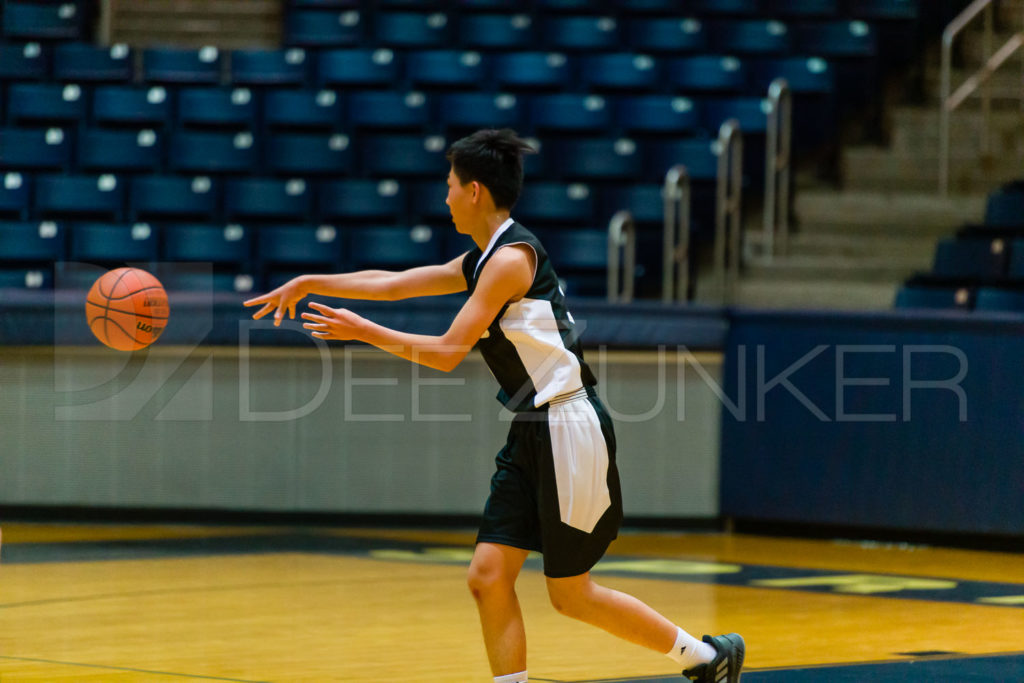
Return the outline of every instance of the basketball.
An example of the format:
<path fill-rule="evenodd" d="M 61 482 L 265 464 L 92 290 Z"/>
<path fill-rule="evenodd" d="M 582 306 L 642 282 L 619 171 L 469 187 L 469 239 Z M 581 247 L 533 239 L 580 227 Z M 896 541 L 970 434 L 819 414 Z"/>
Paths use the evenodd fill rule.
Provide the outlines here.
<path fill-rule="evenodd" d="M 169 315 L 169 307 L 166 292 L 158 279 L 147 271 L 135 268 L 124 267 L 109 271 L 96 280 L 88 294 L 85 307 L 88 324 L 91 331 L 106 346 L 119 351 L 132 351 L 144 348 L 154 342 L 162 333 Z"/>

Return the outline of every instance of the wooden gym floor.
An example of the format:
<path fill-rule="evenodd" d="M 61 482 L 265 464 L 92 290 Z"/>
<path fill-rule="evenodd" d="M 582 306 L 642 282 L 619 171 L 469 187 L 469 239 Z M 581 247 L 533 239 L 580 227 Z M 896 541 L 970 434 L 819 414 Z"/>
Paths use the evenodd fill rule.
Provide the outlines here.
<path fill-rule="evenodd" d="M 472 532 L 360 529 L 4 524 L 0 572 L 0 681 L 349 681 L 353 682 L 490 681 L 474 607 L 463 582 L 473 539 Z M 595 572 L 598 581 L 637 595 L 695 634 L 740 631 L 748 642 L 746 683 L 877 681 L 1024 681 L 1024 555 L 857 542 L 799 540 L 738 535 L 624 533 Z M 547 601 L 538 558 L 531 558 L 520 579 L 519 592 L 527 624 L 532 681 L 681 681 L 668 660 L 554 613 Z"/>

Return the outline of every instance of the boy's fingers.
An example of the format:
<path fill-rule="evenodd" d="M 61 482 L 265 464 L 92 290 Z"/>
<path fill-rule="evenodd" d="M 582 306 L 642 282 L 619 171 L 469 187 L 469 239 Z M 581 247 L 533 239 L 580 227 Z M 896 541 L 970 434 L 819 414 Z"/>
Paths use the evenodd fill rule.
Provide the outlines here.
<path fill-rule="evenodd" d="M 266 303 L 263 308 L 262 308 L 253 314 L 253 319 L 259 319 L 263 317 L 273 310 L 274 306 L 272 303 Z"/>

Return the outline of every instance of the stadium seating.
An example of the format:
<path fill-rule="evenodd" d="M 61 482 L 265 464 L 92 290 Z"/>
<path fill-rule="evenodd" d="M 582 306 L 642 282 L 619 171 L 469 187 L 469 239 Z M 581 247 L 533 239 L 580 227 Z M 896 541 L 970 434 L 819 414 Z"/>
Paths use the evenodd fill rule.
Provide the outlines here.
<path fill-rule="evenodd" d="M 221 52 L 216 48 L 210 46 L 197 49 L 169 48 L 152 48 L 144 50 L 142 72 L 143 80 L 148 83 L 177 84 L 204 84 L 211 85 L 219 83 L 221 79 Z"/>
<path fill-rule="evenodd" d="M 24 123 L 35 125 L 59 122 L 68 123 L 76 123 L 84 118 L 87 110 L 86 93 L 78 84 L 38 83 L 14 83 L 8 87 L 7 121 L 11 123 Z"/>
<path fill-rule="evenodd" d="M 422 265 L 436 264 L 442 260 L 442 240 L 437 231 L 427 226 L 409 227 L 379 227 L 361 228 L 351 231 L 350 256 L 351 265 L 355 268 L 371 268 L 402 269 Z"/>
<path fill-rule="evenodd" d="M 663 76 L 660 62 L 656 58 L 643 54 L 618 53 L 591 55 L 581 58 L 581 82 L 590 89 L 601 90 L 656 91 L 661 87 Z"/>
<path fill-rule="evenodd" d="M 251 133 L 192 132 L 183 130 L 175 132 L 169 143 L 169 169 L 178 172 L 192 174 L 223 173 L 240 173 L 249 172 L 258 167 L 259 156 Z"/>
<path fill-rule="evenodd" d="M 312 205 L 312 193 L 305 180 L 299 179 L 282 180 L 261 178 L 248 178 L 244 179 L 231 179 L 226 182 L 224 198 L 224 216 L 229 221 L 252 220 L 281 220 L 298 223 L 308 219 Z"/>
<path fill-rule="evenodd" d="M 373 38 L 376 44 L 394 48 L 446 48 L 450 42 L 452 30 L 448 16 L 440 12 L 429 13 L 417 12 L 378 12 L 374 18 Z"/>
<path fill-rule="evenodd" d="M 537 182 L 525 187 L 522 195 L 516 205 L 514 213 L 517 218 L 526 221 L 530 224 L 537 223 L 586 224 L 593 220 L 597 199 L 589 186 L 580 183 L 572 184 Z"/>
<path fill-rule="evenodd" d="M 338 94 L 330 90 L 311 91 L 307 90 L 282 90 L 270 90 L 266 93 L 263 106 L 263 122 L 269 129 L 310 129 L 331 130 L 339 128 L 342 122 L 343 110 L 342 101 Z"/>
<path fill-rule="evenodd" d="M 172 120 L 172 111 L 170 94 L 164 86 L 139 87 L 135 86 L 100 86 L 93 91 L 92 112 L 92 120 L 98 124 L 116 127 L 150 127 L 167 128 Z"/>
<path fill-rule="evenodd" d="M 304 267 L 319 266 L 339 270 L 341 265 L 342 234 L 332 226 L 295 226 L 268 226 L 259 228 L 256 237 L 257 262 L 265 273 L 276 269 L 299 266 Z"/>
<path fill-rule="evenodd" d="M 64 226 L 55 222 L 41 222 L 0 221 L 0 263 L 7 267 L 14 265 L 45 265 L 62 259 L 65 255 L 66 232 Z"/>
<path fill-rule="evenodd" d="M 702 55 L 672 59 L 666 71 L 671 84 L 683 92 L 701 91 L 706 92 L 741 93 L 746 89 L 748 77 L 744 63 L 735 56 Z"/>
<path fill-rule="evenodd" d="M 3 8 L 3 35 L 10 40 L 74 40 L 82 37 L 83 27 L 83 15 L 76 3 L 41 3 L 17 0 L 5 0 Z"/>
<path fill-rule="evenodd" d="M 348 101 L 348 123 L 355 128 L 379 128 L 420 130 L 425 127 L 430 118 L 430 110 L 426 96 L 419 91 L 403 92 L 379 91 L 367 91 L 350 94 Z"/>
<path fill-rule="evenodd" d="M 69 134 L 60 128 L 41 129 L 37 128 L 26 129 L 14 127 L 0 127 L 0 170 L 67 170 L 70 166 L 72 155 L 72 146 Z"/>
<path fill-rule="evenodd" d="M 298 9 L 288 13 L 285 22 L 284 43 L 290 46 L 317 47 L 340 46 L 355 46 L 359 44 L 363 33 L 363 22 L 359 11 L 354 9 L 335 10 L 323 9 Z"/>
<path fill-rule="evenodd" d="M 321 219 L 328 221 L 334 220 L 353 221 L 398 222 L 405 216 L 407 197 L 407 191 L 405 185 L 394 180 L 385 180 L 377 181 L 357 179 L 330 181 L 322 183 L 319 187 L 317 212 Z"/>
<path fill-rule="evenodd" d="M 230 68 L 230 80 L 232 84 L 246 86 L 299 86 L 308 84 L 310 75 L 310 59 L 305 50 L 297 48 L 278 50 L 264 50 L 258 49 L 236 50 L 231 53 Z"/>
<path fill-rule="evenodd" d="M 206 262 L 219 265 L 227 265 L 242 269 L 250 264 L 254 239 L 254 231 L 240 225 L 230 224 L 226 226 L 203 223 L 201 224 L 172 224 L 164 227 L 161 254 L 162 259 L 173 262 Z"/>
<path fill-rule="evenodd" d="M 390 87 L 398 80 L 400 66 L 398 58 L 391 49 L 359 49 L 327 50 L 320 52 L 316 72 L 317 82 L 324 87 L 333 85 L 352 87 L 367 86 Z"/>
<path fill-rule="evenodd" d="M 88 222 L 72 224 L 70 234 L 69 258 L 73 261 L 81 261 L 93 263 L 114 264 L 129 262 L 153 263 L 158 259 L 159 249 L 159 232 L 155 227 L 145 223 L 128 224 Z"/>
<path fill-rule="evenodd" d="M 679 96 L 645 95 L 646 96 L 624 97 L 616 101 L 615 120 L 618 128 L 625 132 L 635 132 L 657 134 L 669 134 L 682 135 L 697 132 L 703 124 L 699 103 L 689 98 Z"/>
<path fill-rule="evenodd" d="M 612 109 L 604 97 L 593 95 L 554 94 L 534 96 L 530 104 L 530 119 L 533 129 L 540 131 L 585 131 L 600 132 L 610 127 L 612 120 Z"/>
<path fill-rule="evenodd" d="M 247 88 L 183 88 L 178 91 L 176 119 L 179 125 L 188 128 L 224 128 L 250 130 L 255 127 L 257 107 L 253 93 Z"/>
<path fill-rule="evenodd" d="M 267 142 L 266 157 L 266 167 L 270 172 L 291 177 L 330 175 L 348 175 L 354 166 L 354 156 L 349 136 L 344 134 L 282 133 L 274 136 Z"/>
<path fill-rule="evenodd" d="M 570 78 L 569 60 L 566 55 L 555 52 L 550 53 L 538 52 L 512 52 L 493 56 L 491 76 L 496 85 L 515 91 L 522 89 L 563 89 L 568 86 Z"/>
<path fill-rule="evenodd" d="M 535 23 L 532 17 L 527 14 L 497 14 L 482 13 L 462 15 L 458 28 L 459 44 L 473 49 L 490 50 L 529 50 L 535 46 L 534 37 Z"/>
<path fill-rule="evenodd" d="M 163 155 L 161 138 L 155 131 L 146 129 L 137 131 L 131 130 L 117 130 L 87 129 L 78 133 L 78 147 L 77 166 L 81 171 L 94 172 L 109 171 L 148 172 L 157 171 L 162 162 Z"/>
<path fill-rule="evenodd" d="M 685 17 L 657 18 L 639 18 L 631 20 L 628 30 L 628 39 L 630 47 L 640 52 L 680 54 L 697 54 L 709 51 L 711 42 L 709 32 L 704 22 L 690 16 Z"/>
<path fill-rule="evenodd" d="M 133 73 L 133 55 L 131 49 L 124 45 L 114 45 L 110 47 L 100 47 L 89 44 L 69 43 L 57 45 L 54 49 L 53 60 L 53 76 L 56 80 L 64 82 L 118 82 L 125 83 L 131 80 Z"/>
<path fill-rule="evenodd" d="M 51 49 L 36 42 L 28 43 L 12 43 L 8 44 L 0 43 L 0 82 L 20 80 L 35 81 L 42 80 L 49 77 L 51 57 Z"/>
<path fill-rule="evenodd" d="M 499 94 L 472 92 L 445 93 L 438 97 L 438 114 L 440 125 L 446 129 L 473 130 L 487 127 L 525 129 L 526 124 L 523 99 L 510 94 Z"/>
<path fill-rule="evenodd" d="M 0 175 L 0 216 L 13 219 L 20 220 L 27 218 L 30 207 L 31 177 L 18 172 L 8 172 Z"/>
<path fill-rule="evenodd" d="M 612 17 L 584 15 L 584 16 L 551 17 L 546 20 L 543 29 L 544 40 L 547 48 L 552 50 L 565 51 L 581 50 L 592 51 L 598 50 L 607 51 L 613 50 L 620 45 L 619 23 Z"/>
<path fill-rule="evenodd" d="M 948 238 L 940 241 L 936 248 L 934 263 L 931 274 L 943 278 L 958 278 L 985 281 L 992 281 L 1000 279 L 1007 273 L 1008 259 L 1008 250 L 1005 241 L 1001 239 L 988 240 Z"/>
<path fill-rule="evenodd" d="M 187 219 L 212 220 L 219 215 L 221 186 L 218 180 L 203 176 L 191 177 L 176 175 L 144 175 L 131 179 L 129 203 L 129 215 L 132 220 L 164 220 Z"/>
<path fill-rule="evenodd" d="M 477 87 L 483 80 L 487 60 L 479 53 L 474 51 L 446 50 L 426 50 L 410 54 L 406 64 L 406 77 L 412 85 L 440 88 L 457 88 L 472 89 Z"/>
<path fill-rule="evenodd" d="M 907 308 L 942 309 L 953 311 L 970 311 L 974 306 L 975 291 L 966 287 L 933 287 L 911 286 L 905 285 L 898 290 L 894 304 L 896 308 L 907 309 Z"/>
<path fill-rule="evenodd" d="M 125 190 L 123 181 L 114 174 L 97 175 L 45 175 L 36 177 L 34 199 L 34 211 L 40 218 L 75 218 L 90 217 L 120 220 L 123 213 Z"/>
<path fill-rule="evenodd" d="M 362 147 L 361 168 L 370 177 L 393 177 L 430 176 L 441 179 L 449 166 L 444 156 L 447 148 L 446 141 L 441 136 L 375 135 L 364 138 Z"/>

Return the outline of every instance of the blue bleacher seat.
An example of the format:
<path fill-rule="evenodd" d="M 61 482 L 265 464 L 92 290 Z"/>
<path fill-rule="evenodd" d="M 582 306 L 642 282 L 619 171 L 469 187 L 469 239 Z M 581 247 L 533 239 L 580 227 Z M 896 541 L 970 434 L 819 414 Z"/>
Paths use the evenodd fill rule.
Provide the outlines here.
<path fill-rule="evenodd" d="M 492 78 L 498 87 L 504 87 L 514 90 L 528 88 L 563 89 L 568 85 L 570 77 L 569 59 L 563 53 L 521 52 L 511 52 L 494 56 L 492 64 Z"/>
<path fill-rule="evenodd" d="M 127 171 L 136 172 L 155 171 L 161 164 L 163 155 L 160 136 L 154 130 L 146 129 L 137 131 L 90 129 L 81 131 L 78 135 L 77 150 L 77 168 L 86 171 Z"/>
<path fill-rule="evenodd" d="M 1024 312 L 1024 290 L 1016 289 L 1006 289 L 991 287 L 980 287 L 976 293 L 974 311 L 990 311 L 1020 313 Z"/>
<path fill-rule="evenodd" d="M 64 216 L 72 217 L 91 216 L 119 220 L 123 212 L 125 189 L 123 180 L 114 174 L 97 175 L 46 175 L 37 177 L 35 182 L 34 205 L 36 214 L 49 218 Z"/>
<path fill-rule="evenodd" d="M 440 178 L 445 175 L 450 166 L 445 157 L 447 146 L 445 139 L 439 136 L 425 136 L 393 135 L 368 137 L 363 140 L 361 162 L 363 171 L 371 176 L 382 177 L 432 176 Z"/>
<path fill-rule="evenodd" d="M 363 17 L 357 9 L 338 10 L 292 9 L 286 13 L 283 43 L 290 46 L 316 47 L 353 46 L 360 44 L 363 33 Z"/>
<path fill-rule="evenodd" d="M 554 156 L 559 176 L 564 179 L 633 179 L 641 175 L 644 167 L 642 151 L 633 140 L 626 138 L 610 139 L 564 140 L 553 144 L 556 149 Z"/>
<path fill-rule="evenodd" d="M 770 110 L 770 105 L 767 99 L 759 97 L 731 97 L 733 98 L 712 99 L 703 103 L 704 111 L 703 117 L 705 129 L 712 131 L 718 131 L 723 123 L 730 119 L 735 119 L 739 122 L 740 128 L 745 135 L 754 134 L 763 134 L 767 129 L 767 115 Z"/>
<path fill-rule="evenodd" d="M 93 91 L 92 120 L 98 124 L 117 126 L 166 128 L 171 119 L 171 98 L 166 88 L 162 86 L 139 87 L 131 86 L 100 86 Z"/>
<path fill-rule="evenodd" d="M 0 215 L 9 218 L 22 219 L 27 216 L 30 209 L 31 177 L 21 173 L 12 171 L 0 174 Z"/>
<path fill-rule="evenodd" d="M 89 222 L 72 224 L 70 231 L 69 260 L 76 261 L 107 263 L 144 262 L 156 262 L 159 252 L 159 232 L 156 227 L 146 223 L 129 224 Z"/>
<path fill-rule="evenodd" d="M 247 266 L 252 257 L 252 246 L 254 239 L 254 230 L 233 223 L 226 226 L 207 224 L 170 224 L 163 227 L 161 258 L 167 261 L 178 262 L 207 262 L 222 265 L 231 265 L 241 268 Z"/>
<path fill-rule="evenodd" d="M 64 226 L 52 221 L 36 222 L 0 221 L 0 261 L 7 264 L 20 263 L 27 265 L 31 263 L 54 263 L 64 258 L 66 237 Z"/>
<path fill-rule="evenodd" d="M 133 75 L 132 51 L 127 45 L 118 44 L 108 47 L 103 47 L 79 43 L 58 44 L 54 49 L 53 62 L 53 78 L 59 81 L 118 82 L 129 82 Z"/>
<path fill-rule="evenodd" d="M 474 93 L 451 93 L 439 95 L 439 120 L 442 126 L 461 129 L 478 129 L 487 127 L 521 129 L 525 126 L 522 99 L 510 94 Z"/>
<path fill-rule="evenodd" d="M 323 220 L 346 219 L 371 219 L 378 223 L 387 220 L 399 222 L 404 218 L 407 204 L 407 191 L 405 185 L 395 180 L 376 180 L 354 179 L 324 182 L 320 187 L 318 194 L 318 214 Z"/>
<path fill-rule="evenodd" d="M 318 91 L 273 89 L 265 94 L 263 106 L 263 119 L 265 124 L 271 128 L 290 129 L 315 129 L 328 130 L 340 128 L 343 112 L 342 100 L 338 93 L 331 90 L 322 90 Z"/>
<path fill-rule="evenodd" d="M 412 212 L 419 220 L 439 223 L 450 222 L 451 218 L 450 211 L 446 203 L 447 193 L 446 184 L 435 181 L 419 183 L 414 186 L 412 205 Z"/>
<path fill-rule="evenodd" d="M 533 31 L 535 26 L 535 20 L 528 14 L 497 14 L 482 13 L 478 14 L 465 14 L 461 17 L 459 25 L 459 45 L 474 49 L 513 50 L 528 50 L 534 47 Z"/>
<path fill-rule="evenodd" d="M 38 125 L 45 122 L 76 122 L 84 118 L 86 111 L 86 96 L 82 88 L 75 84 L 37 83 L 13 83 L 8 88 L 7 120 L 12 123 L 26 122 Z"/>
<path fill-rule="evenodd" d="M 670 18 L 652 18 L 634 19 L 628 25 L 629 45 L 635 50 L 643 52 L 691 53 L 705 53 L 710 47 L 709 32 L 705 23 L 695 17 L 672 17 Z"/>
<path fill-rule="evenodd" d="M 639 223 L 662 223 L 664 215 L 663 187 L 659 184 L 623 184 L 607 189 L 601 193 L 604 201 L 604 215 L 610 217 L 620 210 L 628 210 L 632 215 L 635 221 Z"/>
<path fill-rule="evenodd" d="M 615 111 L 616 124 L 621 130 L 633 132 L 684 134 L 698 129 L 702 123 L 700 107 L 697 102 L 689 98 L 678 96 L 656 95 L 644 95 L 619 98 L 616 104 Z"/>
<path fill-rule="evenodd" d="M 989 194 L 986 202 L 985 221 L 986 225 L 1009 227 L 1024 226 L 1024 192 L 1017 188 L 1011 186 L 1001 188 Z"/>
<path fill-rule="evenodd" d="M 0 43 L 0 81 L 26 80 L 31 81 L 45 80 L 50 74 L 51 48 L 43 46 L 36 42 L 29 43 Z"/>
<path fill-rule="evenodd" d="M 668 14 L 677 13 L 679 9 L 679 4 L 678 0 L 612 0 L 611 5 L 617 9 L 635 14 L 643 14 L 647 13 L 662 14 Z"/>
<path fill-rule="evenodd" d="M 279 50 L 265 49 L 256 49 L 236 50 L 231 53 L 230 64 L 230 79 L 232 84 L 250 86 L 300 86 L 308 83 L 311 59 L 304 50 L 299 47 Z"/>
<path fill-rule="evenodd" d="M 967 287 L 933 287 L 911 286 L 904 285 L 898 289 L 894 304 L 895 308 L 903 309 L 914 308 L 968 311 L 973 308 L 974 304 L 975 291 Z"/>
<path fill-rule="evenodd" d="M 353 153 L 349 136 L 340 133 L 330 134 L 318 134 L 280 133 L 272 136 L 267 143 L 267 166 L 270 171 L 291 176 L 300 176 L 325 174 L 346 175 L 353 169 Z"/>
<path fill-rule="evenodd" d="M 735 56 L 702 55 L 672 59 L 666 71 L 670 83 L 685 92 L 699 91 L 743 92 L 747 85 L 747 70 L 742 60 Z"/>
<path fill-rule="evenodd" d="M 875 33 L 869 24 L 859 21 L 826 21 L 801 24 L 797 29 L 797 49 L 806 54 L 824 57 L 873 57 L 877 52 Z"/>
<path fill-rule="evenodd" d="M 59 170 L 69 168 L 72 157 L 72 147 L 70 133 L 60 128 L 40 129 L 25 129 L 10 127 L 0 128 L 0 169 L 17 170 L 31 170 L 46 169 Z"/>
<path fill-rule="evenodd" d="M 219 211 L 221 187 L 218 181 L 205 176 L 188 177 L 176 175 L 172 176 L 144 175 L 131 179 L 129 206 L 130 216 L 133 220 L 163 220 L 185 218 L 212 220 Z"/>
<path fill-rule="evenodd" d="M 848 11 L 853 17 L 863 19 L 898 20 L 912 20 L 918 18 L 918 0 L 856 0 L 856 2 L 850 2 Z"/>
<path fill-rule="evenodd" d="M 233 269 L 223 269 L 219 267 L 212 267 L 205 264 L 180 263 L 161 263 L 158 271 L 160 280 L 167 292 L 228 292 L 248 294 L 254 291 L 255 279 L 250 273 L 238 273 Z"/>
<path fill-rule="evenodd" d="M 348 98 L 348 121 L 351 126 L 358 128 L 389 128 L 420 129 L 426 126 L 430 118 L 430 111 L 427 98 L 422 92 L 367 91 L 352 93 Z"/>
<path fill-rule="evenodd" d="M 522 195 L 514 207 L 514 214 L 517 218 L 525 221 L 594 224 L 597 197 L 588 185 L 580 183 L 569 184 L 546 182 L 533 182 L 525 186 Z"/>
<path fill-rule="evenodd" d="M 549 16 L 544 23 L 543 30 L 545 44 L 549 49 L 570 51 L 577 50 L 591 50 L 614 51 L 621 45 L 618 22 L 611 16 L 580 16 Z"/>
<path fill-rule="evenodd" d="M 791 37 L 789 28 L 784 22 L 776 20 L 730 20 L 716 23 L 713 30 L 715 48 L 720 52 L 730 54 L 769 54 L 784 55 L 791 50 Z"/>
<path fill-rule="evenodd" d="M 209 46 L 196 49 L 172 48 L 149 48 L 143 52 L 143 80 L 150 83 L 217 84 L 221 79 L 221 56 L 217 48 Z"/>
<path fill-rule="evenodd" d="M 476 88 L 484 78 L 485 59 L 480 53 L 473 51 L 449 50 L 425 50 L 411 53 L 407 61 L 407 79 L 413 84 L 434 87 L 454 87 L 468 89 Z"/>
<path fill-rule="evenodd" d="M 612 108 L 607 98 L 597 95 L 584 95 L 558 94 L 556 95 L 536 95 L 530 103 L 530 120 L 534 128 L 538 130 L 581 131 L 603 131 L 612 124 Z"/>
<path fill-rule="evenodd" d="M 998 238 L 990 240 L 946 238 L 937 243 L 932 271 L 932 275 L 943 277 L 973 279 L 989 281 L 1000 279 L 1006 275 L 1008 262 L 1008 251 L 1006 242 Z"/>
<path fill-rule="evenodd" d="M 1011 241 L 1009 259 L 1007 267 L 1007 276 L 1011 279 L 1020 281 L 1024 281 L 1024 239 L 1015 239 Z"/>
<path fill-rule="evenodd" d="M 668 140 L 652 143 L 649 154 L 650 160 L 649 166 L 652 170 L 654 179 L 661 180 L 669 168 L 677 164 L 686 166 L 690 179 L 697 182 L 717 180 L 718 157 L 715 151 L 716 142 L 708 139 L 694 138 L 692 139 Z"/>
<path fill-rule="evenodd" d="M 592 89 L 641 90 L 656 90 L 663 86 L 663 77 L 660 64 L 657 59 L 645 54 L 611 53 L 584 57 L 581 61 L 581 82 Z"/>
<path fill-rule="evenodd" d="M 237 173 L 250 172 L 258 167 L 259 157 L 252 133 L 246 132 L 233 133 L 176 131 L 168 141 L 169 157 L 169 168 L 177 172 L 201 174 L 206 173 Z"/>
<path fill-rule="evenodd" d="M 3 34 L 9 40 L 74 40 L 82 37 L 83 19 L 81 8 L 74 2 L 60 3 L 46 2 L 42 3 L 14 0 L 6 0 L 3 9 Z"/>
<path fill-rule="evenodd" d="M 237 88 L 184 88 L 178 91 L 177 104 L 177 120 L 184 127 L 211 127 L 245 129 L 251 129 L 255 126 L 257 108 L 254 95 L 250 89 L 243 87 Z"/>
<path fill-rule="evenodd" d="M 299 222 L 308 218 L 312 204 L 312 192 L 305 180 L 301 179 L 282 180 L 263 178 L 247 178 L 227 181 L 224 196 L 224 215 L 227 220 L 245 220 L 254 219 L 261 220 L 284 219 L 290 221 Z"/>
<path fill-rule="evenodd" d="M 378 12 L 374 17 L 374 39 L 376 44 L 391 47 L 434 47 L 441 48 L 449 45 L 451 36 L 449 16 L 440 12 L 429 13 L 393 12 Z"/>
<path fill-rule="evenodd" d="M 760 4 L 761 0 L 688 0 L 687 9 L 698 14 L 741 16 L 757 15 L 761 10 Z"/>
<path fill-rule="evenodd" d="M 351 235 L 350 252 L 353 267 L 359 268 L 373 267 L 391 269 L 402 269 L 416 266 L 436 264 L 442 262 L 442 236 L 439 231 L 427 226 L 416 226 L 411 228 L 401 227 L 387 227 L 361 228 L 353 230 Z"/>
<path fill-rule="evenodd" d="M 791 57 L 787 58 L 756 60 L 751 65 L 751 82 L 761 92 L 766 92 L 771 82 L 777 78 L 784 78 L 792 91 L 799 94 L 827 94 L 835 91 L 835 74 L 828 61 L 817 57 Z"/>
<path fill-rule="evenodd" d="M 33 289 L 51 289 L 53 285 L 53 271 L 48 268 L 0 268 L 0 288 Z"/>
<path fill-rule="evenodd" d="M 568 297 L 582 297 L 605 296 L 607 291 L 607 230 L 590 228 L 588 229 L 554 230 L 542 231 L 541 238 L 551 257 L 552 264 L 562 281 L 562 287 Z"/>
<path fill-rule="evenodd" d="M 317 67 L 317 82 L 323 85 L 356 86 L 372 86 L 391 87 L 399 76 L 399 60 L 392 50 L 384 48 L 370 49 L 328 50 L 320 52 Z"/>
<path fill-rule="evenodd" d="M 264 271 L 285 265 L 296 266 L 321 266 L 334 270 L 339 270 L 342 251 L 342 234 L 335 226 L 325 225 L 321 226 L 261 226 L 256 232 L 256 250 L 259 263 Z"/>
<path fill-rule="evenodd" d="M 838 16 L 840 11 L 840 5 L 839 0 L 767 0 L 766 9 L 772 16 L 834 18 Z"/>

